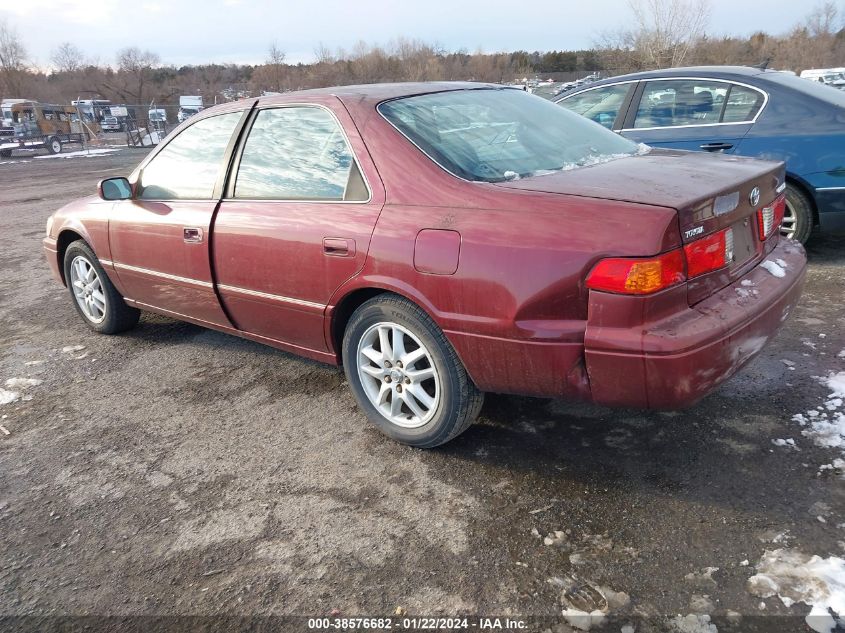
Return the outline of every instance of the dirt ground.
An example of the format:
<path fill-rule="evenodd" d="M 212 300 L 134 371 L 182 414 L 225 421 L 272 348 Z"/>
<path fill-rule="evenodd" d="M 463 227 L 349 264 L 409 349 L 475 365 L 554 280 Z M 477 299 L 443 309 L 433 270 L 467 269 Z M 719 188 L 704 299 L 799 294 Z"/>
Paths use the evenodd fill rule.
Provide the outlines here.
<path fill-rule="evenodd" d="M 615 598 L 611 619 L 593 629 L 637 631 L 803 630 L 808 605 L 752 595 L 747 584 L 765 551 L 783 548 L 824 558 L 845 555 L 845 489 L 842 471 L 829 467 L 842 451 L 818 447 L 791 417 L 823 405 L 830 391 L 817 378 L 845 369 L 845 256 L 845 239 L 817 238 L 808 246 L 810 266 L 804 299 L 781 333 L 751 365 L 694 408 L 678 414 L 617 410 L 561 401 L 488 395 L 479 423 L 440 450 L 418 451 L 389 441 L 370 426 L 355 405 L 342 371 L 196 326 L 145 314 L 137 330 L 115 337 L 94 335 L 75 313 L 66 290 L 50 277 L 41 249 L 45 220 L 57 206 L 93 191 L 98 178 L 128 173 L 146 152 L 124 149 L 113 154 L 68 158 L 17 157 L 0 163 L 0 381 L 30 377 L 44 382 L 20 389 L 20 400 L 1 406 L 0 463 L 0 609 L 4 631 L 25 627 L 23 616 L 322 615 L 466 615 L 522 617 L 525 630 L 570 631 L 561 590 L 575 579 L 628 595 Z M 282 621 L 279 630 L 306 630 L 306 621 Z"/>

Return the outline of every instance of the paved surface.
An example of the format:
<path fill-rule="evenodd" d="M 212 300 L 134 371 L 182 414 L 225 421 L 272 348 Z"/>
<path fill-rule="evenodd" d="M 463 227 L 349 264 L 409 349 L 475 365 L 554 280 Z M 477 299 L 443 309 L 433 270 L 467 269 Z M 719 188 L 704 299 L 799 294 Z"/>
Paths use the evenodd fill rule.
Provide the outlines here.
<path fill-rule="evenodd" d="M 614 601 L 615 631 L 628 621 L 645 630 L 682 630 L 676 615 L 711 613 L 720 627 L 802 628 L 802 619 L 773 618 L 773 614 L 803 616 L 809 608 L 751 595 L 746 584 L 764 550 L 782 547 L 824 557 L 843 554 L 843 480 L 835 469 L 819 470 L 840 454 L 814 445 L 790 417 L 823 404 L 828 392 L 815 377 L 845 369 L 845 308 L 845 242 L 819 239 L 810 245 L 811 266 L 804 300 L 783 331 L 754 363 L 695 408 L 679 414 L 620 411 L 564 402 L 489 395 L 478 424 L 446 447 L 426 452 L 395 445 L 369 426 L 355 404 L 341 371 L 199 327 L 145 314 L 138 329 L 117 337 L 96 336 L 80 323 L 66 290 L 51 279 L 39 247 L 47 215 L 64 202 L 92 192 L 100 176 L 128 173 L 145 152 L 125 150 L 92 158 L 13 159 L 0 165 L 0 380 L 30 377 L 44 382 L 21 391 L 25 399 L 0 407 L 6 434 L 0 434 L 0 615 L 113 614 L 346 614 L 389 615 L 399 606 L 411 614 L 557 616 L 564 606 L 560 590 L 573 578 L 628 594 Z M 797 447 L 777 447 L 772 440 L 790 438 Z"/>

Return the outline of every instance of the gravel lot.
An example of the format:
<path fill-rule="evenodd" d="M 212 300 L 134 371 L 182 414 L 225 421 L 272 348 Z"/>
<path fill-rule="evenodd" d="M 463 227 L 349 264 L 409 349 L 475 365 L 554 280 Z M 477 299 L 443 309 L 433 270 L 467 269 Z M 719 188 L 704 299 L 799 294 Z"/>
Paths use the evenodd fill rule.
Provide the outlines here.
<path fill-rule="evenodd" d="M 99 156 L 43 159 L 18 157 L 0 162 L 0 381 L 30 377 L 43 383 L 15 388 L 21 398 L 0 408 L 0 502 L 0 616 L 157 615 L 391 615 L 399 608 L 411 615 L 521 616 L 528 630 L 570 631 L 561 590 L 573 579 L 627 594 L 612 599 L 611 620 L 593 629 L 618 631 L 628 623 L 640 631 L 803 630 L 808 606 L 752 594 L 748 582 L 766 549 L 826 557 L 845 555 L 845 489 L 842 470 L 830 466 L 843 450 L 819 447 L 791 417 L 823 405 L 830 391 L 817 379 L 845 369 L 845 240 L 815 239 L 808 247 L 811 264 L 804 298 L 785 328 L 754 363 L 693 409 L 678 414 L 609 409 L 584 404 L 489 395 L 479 423 L 445 448 L 425 452 L 394 444 L 369 426 L 353 401 L 342 371 L 195 326 L 145 314 L 138 329 L 117 337 L 95 336 L 78 319 L 66 290 L 51 279 L 40 248 L 46 216 L 68 200 L 92 193 L 99 177 L 128 173 L 146 152 L 125 149 Z M 11 630 L 32 621 L 13 618 L 4 623 Z"/>

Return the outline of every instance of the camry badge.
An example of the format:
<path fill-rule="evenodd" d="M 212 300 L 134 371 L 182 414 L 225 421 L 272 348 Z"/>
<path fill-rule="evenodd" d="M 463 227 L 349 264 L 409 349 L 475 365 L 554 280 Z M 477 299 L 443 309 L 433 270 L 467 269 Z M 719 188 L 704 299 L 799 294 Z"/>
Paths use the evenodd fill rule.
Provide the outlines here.
<path fill-rule="evenodd" d="M 751 205 L 756 207 L 760 200 L 760 188 L 755 186 L 751 191 L 749 195 L 749 200 Z"/>

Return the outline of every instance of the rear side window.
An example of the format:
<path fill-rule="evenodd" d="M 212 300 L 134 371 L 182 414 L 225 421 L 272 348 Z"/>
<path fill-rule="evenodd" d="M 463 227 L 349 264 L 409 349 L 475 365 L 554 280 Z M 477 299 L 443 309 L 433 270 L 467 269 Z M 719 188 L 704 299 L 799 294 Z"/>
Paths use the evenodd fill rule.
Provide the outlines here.
<path fill-rule="evenodd" d="M 563 99 L 559 104 L 572 111 L 596 122 L 611 130 L 615 120 L 632 84 L 623 84 L 592 89 Z"/>
<path fill-rule="evenodd" d="M 234 198 L 289 200 L 325 200 L 332 201 L 351 200 L 362 201 L 369 197 L 340 124 L 328 111 L 318 107 L 300 106 L 261 110 L 258 114 L 247 138 L 240 161 L 234 191 Z"/>
<path fill-rule="evenodd" d="M 689 126 L 752 121 L 762 107 L 765 100 L 764 94 L 758 90 L 724 81 L 705 79 L 646 81 L 635 118 L 634 127 L 641 128 Z"/>
<path fill-rule="evenodd" d="M 233 132 L 242 115 L 241 111 L 202 119 L 183 131 L 170 142 L 144 167 L 141 177 L 141 198 L 157 200 L 188 199 L 212 199 L 215 185 L 222 171 L 224 154 Z"/>
<path fill-rule="evenodd" d="M 730 84 L 703 79 L 693 80 L 648 81 L 645 85 L 637 112 L 634 127 L 641 128 L 710 124 L 719 122 L 722 108 Z"/>

